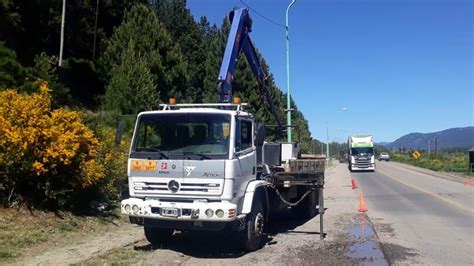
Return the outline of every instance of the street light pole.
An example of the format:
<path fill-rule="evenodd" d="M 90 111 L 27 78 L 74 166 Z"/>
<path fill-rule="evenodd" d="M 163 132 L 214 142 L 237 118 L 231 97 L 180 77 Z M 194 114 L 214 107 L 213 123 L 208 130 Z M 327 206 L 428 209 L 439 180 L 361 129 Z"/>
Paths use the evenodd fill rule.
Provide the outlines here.
<path fill-rule="evenodd" d="M 286 32 L 286 59 L 287 80 L 287 111 L 286 109 L 287 115 L 287 134 L 288 142 L 292 143 L 292 137 L 291 118 L 291 104 L 290 97 L 291 99 L 290 88 L 290 75 L 289 70 L 290 72 L 289 65 L 289 28 L 288 23 L 289 11 L 291 7 L 296 1 L 297 0 L 292 0 L 290 4 L 288 6 L 286 12 L 286 22 L 285 26 Z"/>

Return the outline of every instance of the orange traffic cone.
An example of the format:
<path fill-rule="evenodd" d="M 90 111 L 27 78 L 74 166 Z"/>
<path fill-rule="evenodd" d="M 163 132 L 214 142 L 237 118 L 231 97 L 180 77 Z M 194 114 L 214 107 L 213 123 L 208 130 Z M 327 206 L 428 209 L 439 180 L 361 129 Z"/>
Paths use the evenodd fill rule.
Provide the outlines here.
<path fill-rule="evenodd" d="M 361 212 L 365 212 L 369 210 L 365 207 L 365 203 L 362 191 L 360 194 L 360 205 L 358 211 Z"/>
<path fill-rule="evenodd" d="M 352 179 L 351 183 L 352 181 L 352 189 L 354 189 L 358 188 L 357 184 L 355 180 L 356 179 Z"/>

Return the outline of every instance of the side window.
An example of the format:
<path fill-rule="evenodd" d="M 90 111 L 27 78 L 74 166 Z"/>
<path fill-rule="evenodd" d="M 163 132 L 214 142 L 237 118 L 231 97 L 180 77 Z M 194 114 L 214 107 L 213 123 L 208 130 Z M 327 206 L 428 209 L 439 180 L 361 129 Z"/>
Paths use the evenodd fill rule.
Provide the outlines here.
<path fill-rule="evenodd" d="M 242 139 L 242 150 L 244 150 L 252 147 L 252 122 L 248 121 L 242 121 L 241 133 Z"/>
<path fill-rule="evenodd" d="M 241 140 L 241 150 L 244 150 L 252 147 L 252 125 L 251 121 L 247 121 L 243 120 L 241 122 L 240 134 Z"/>

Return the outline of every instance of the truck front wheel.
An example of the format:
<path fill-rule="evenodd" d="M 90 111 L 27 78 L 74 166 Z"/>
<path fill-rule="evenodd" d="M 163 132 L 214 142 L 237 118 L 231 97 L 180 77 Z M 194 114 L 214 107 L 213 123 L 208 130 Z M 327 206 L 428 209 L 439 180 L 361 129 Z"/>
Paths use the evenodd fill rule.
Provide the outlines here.
<path fill-rule="evenodd" d="M 265 223 L 265 218 L 263 206 L 261 200 L 256 200 L 253 204 L 251 213 L 247 214 L 246 221 L 245 229 L 239 233 L 239 237 L 241 242 L 243 246 L 246 251 L 254 251 L 262 247 L 263 241 L 263 230 Z"/>
<path fill-rule="evenodd" d="M 160 245 L 168 242 L 171 240 L 174 230 L 170 229 L 166 229 L 158 228 L 154 227 L 144 226 L 144 232 L 147 240 L 153 245 Z"/>

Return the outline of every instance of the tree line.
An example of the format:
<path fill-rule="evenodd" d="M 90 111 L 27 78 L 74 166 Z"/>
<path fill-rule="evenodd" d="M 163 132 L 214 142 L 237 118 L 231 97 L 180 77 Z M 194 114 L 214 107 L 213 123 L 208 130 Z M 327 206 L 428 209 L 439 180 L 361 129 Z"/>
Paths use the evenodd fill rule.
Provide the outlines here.
<path fill-rule="evenodd" d="M 134 115 L 143 110 L 156 109 L 159 103 L 166 102 L 170 96 L 181 102 L 217 102 L 217 76 L 230 27 L 229 21 L 224 15 L 221 25 L 211 24 L 206 17 L 202 17 L 196 22 L 184 0 L 161 0 L 145 1 L 141 0 L 97 1 L 80 0 L 67 2 L 63 62 L 62 67 L 57 67 L 61 24 L 62 1 L 23 1 L 8 0 L 0 2 L 0 88 L 17 88 L 21 91 L 29 91 L 32 80 L 41 79 L 47 81 L 52 92 L 54 106 L 97 112 L 110 112 L 120 115 Z M 241 56 L 238 61 L 233 86 L 235 95 L 240 97 L 249 104 L 248 109 L 255 114 L 258 120 L 270 124 L 277 123 L 264 103 L 255 79 L 245 58 Z M 292 99 L 293 113 L 293 123 L 296 128 L 295 139 L 300 141 L 303 151 L 312 152 L 312 145 L 307 121 Z M 261 62 L 268 76 L 268 86 L 281 117 L 285 117 L 286 94 L 279 89 L 264 58 L 260 56 Z"/>

